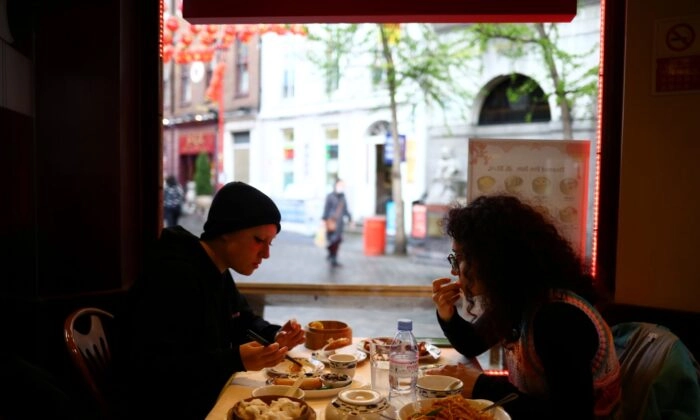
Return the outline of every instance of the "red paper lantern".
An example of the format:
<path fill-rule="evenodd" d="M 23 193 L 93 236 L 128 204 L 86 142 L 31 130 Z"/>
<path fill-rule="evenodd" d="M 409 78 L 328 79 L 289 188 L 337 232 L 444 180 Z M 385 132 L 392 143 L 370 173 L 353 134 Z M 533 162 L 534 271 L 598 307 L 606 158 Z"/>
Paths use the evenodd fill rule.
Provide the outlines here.
<path fill-rule="evenodd" d="M 175 32 L 179 27 L 179 22 L 178 18 L 174 16 L 170 16 L 167 20 L 166 22 L 166 26 L 170 31 Z"/>

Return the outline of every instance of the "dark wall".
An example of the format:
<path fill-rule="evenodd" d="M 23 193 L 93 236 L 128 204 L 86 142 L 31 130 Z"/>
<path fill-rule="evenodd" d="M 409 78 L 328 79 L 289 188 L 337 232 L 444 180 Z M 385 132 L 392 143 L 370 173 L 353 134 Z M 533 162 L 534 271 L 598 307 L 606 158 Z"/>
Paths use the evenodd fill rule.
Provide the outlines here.
<path fill-rule="evenodd" d="M 34 116 L 27 116 L 0 107 L 0 175 L 7 186 L 5 204 L 0 207 L 0 225 L 4 244 L 0 263 L 4 273 L 0 282 L 0 317 L 5 337 L 12 337 L 12 350 L 21 357 L 62 375 L 66 367 L 62 333 L 63 321 L 68 313 L 79 306 L 94 305 L 110 309 L 133 281 L 140 266 L 143 246 L 157 237 L 161 224 L 159 214 L 161 143 L 159 32 L 159 5 L 157 1 L 121 0 L 90 1 L 70 0 L 61 2 L 8 0 L 8 19 L 16 40 L 9 46 L 32 61 L 32 79 Z"/>

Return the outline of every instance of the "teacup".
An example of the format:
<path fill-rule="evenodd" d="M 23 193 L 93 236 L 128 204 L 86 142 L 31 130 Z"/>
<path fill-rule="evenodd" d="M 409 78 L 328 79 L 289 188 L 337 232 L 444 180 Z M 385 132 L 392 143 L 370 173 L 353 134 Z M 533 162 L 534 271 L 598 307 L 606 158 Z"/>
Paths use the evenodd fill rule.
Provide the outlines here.
<path fill-rule="evenodd" d="M 344 374 L 349 376 L 350 378 L 354 377 L 358 360 L 357 356 L 353 354 L 341 353 L 336 353 L 328 356 L 328 361 L 329 367 L 331 372 L 340 375 Z"/>

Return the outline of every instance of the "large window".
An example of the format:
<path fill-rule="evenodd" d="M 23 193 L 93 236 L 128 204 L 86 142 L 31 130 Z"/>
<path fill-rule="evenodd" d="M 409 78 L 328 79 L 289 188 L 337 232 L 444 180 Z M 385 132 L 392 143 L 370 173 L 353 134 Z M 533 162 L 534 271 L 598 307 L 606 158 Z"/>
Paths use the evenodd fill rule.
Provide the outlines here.
<path fill-rule="evenodd" d="M 270 165 L 251 165 L 251 181 L 262 180 L 261 184 L 280 195 L 290 193 L 288 187 L 296 180 L 316 186 L 322 183 L 325 192 L 329 191 L 338 175 L 346 180 L 349 203 L 358 227 L 354 234 L 362 238 L 364 223 L 372 217 L 379 205 L 376 195 L 377 167 L 384 139 L 377 140 L 363 134 L 376 119 L 392 120 L 385 103 L 366 105 L 362 101 L 385 82 L 381 58 L 376 50 L 369 59 L 354 56 L 349 60 L 334 59 L 334 51 L 326 50 L 330 64 L 316 73 L 298 63 L 291 71 L 284 54 L 280 54 L 280 66 L 269 88 L 279 97 L 280 75 L 282 79 L 282 96 L 293 101 L 289 106 L 275 108 L 265 101 L 266 78 L 265 57 L 275 54 L 263 40 L 261 78 L 263 121 L 256 129 L 255 140 L 270 143 L 264 146 L 251 145 L 251 156 L 255 162 L 264 162 Z M 464 97 L 464 102 L 470 102 L 471 121 L 446 126 L 444 114 L 427 112 L 421 105 L 423 97 L 420 91 L 403 91 L 400 96 L 399 131 L 417 150 L 419 172 L 410 174 L 419 182 L 403 185 L 407 224 L 406 231 L 410 236 L 411 211 L 410 203 L 421 199 L 435 172 L 440 152 L 447 146 L 461 166 L 462 182 L 467 182 L 467 139 L 471 137 L 496 138 L 561 138 L 562 113 L 551 98 L 553 84 L 546 80 L 547 70 L 535 56 L 514 59 L 503 54 L 502 44 L 498 44 L 484 56 L 480 71 L 497 73 L 499 78 L 480 77 L 480 85 L 474 86 L 473 97 Z M 449 244 L 436 242 L 425 246 L 421 261 L 410 255 L 396 264 L 414 267 L 408 271 L 394 270 L 369 275 L 373 278 L 350 278 L 342 273 L 324 274 L 323 282 L 337 286 L 304 286 L 308 279 L 285 276 L 277 278 L 263 267 L 249 279 L 249 291 L 259 283 L 271 284 L 254 292 L 266 295 L 265 303 L 292 311 L 295 306 L 308 304 L 309 298 L 288 299 L 283 296 L 286 292 L 313 295 L 317 304 L 322 304 L 319 294 L 338 296 L 357 293 L 362 289 L 388 295 L 396 293 L 396 287 L 415 287 L 389 305 L 399 308 L 401 299 L 410 300 L 417 317 L 433 322 L 432 303 L 421 297 L 434 277 L 450 275 L 443 257 L 449 250 Z M 598 42 L 600 2 L 582 2 L 587 9 L 571 24 L 559 24 L 560 32 L 569 38 L 568 44 L 580 43 L 581 52 Z M 598 152 L 597 114 L 591 111 L 599 99 L 593 94 L 571 115 L 575 139 L 590 140 L 592 157 Z M 359 264 L 369 265 L 381 258 L 391 258 L 393 236 L 388 235 L 386 256 L 355 261 Z M 312 200 L 306 200 L 311 207 L 309 223 L 318 223 L 318 206 L 314 208 Z M 341 82 L 354 69 L 363 75 L 349 83 Z M 344 104 L 331 109 L 324 100 L 342 99 L 346 95 Z M 300 272 L 315 272 L 316 267 L 298 266 Z M 597 184 L 592 176 L 589 187 L 592 198 Z M 304 164 L 294 165 L 295 151 Z M 294 134 L 304 139 L 301 144 L 294 144 Z M 279 139 L 280 129 L 283 137 L 281 154 Z M 361 253 L 362 242 L 353 242 Z M 577 28 L 583 18 L 585 30 Z M 268 265 L 278 264 L 273 256 Z M 307 116 L 296 111 L 310 110 Z M 591 173 L 595 174 L 598 168 L 591 166 Z M 290 264 L 303 260 L 291 258 Z M 316 85 L 305 85 L 311 79 Z M 381 176 L 392 176 L 386 170 Z M 322 259 L 314 264 L 324 265 Z"/>

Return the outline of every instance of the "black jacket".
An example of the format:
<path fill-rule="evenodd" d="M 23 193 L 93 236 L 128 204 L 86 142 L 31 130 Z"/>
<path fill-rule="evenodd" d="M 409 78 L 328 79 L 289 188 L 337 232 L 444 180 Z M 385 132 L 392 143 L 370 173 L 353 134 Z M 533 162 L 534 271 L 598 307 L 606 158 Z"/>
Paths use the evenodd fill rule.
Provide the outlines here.
<path fill-rule="evenodd" d="M 239 345 L 251 341 L 246 335 L 246 329 L 252 329 L 271 341 L 281 326 L 270 324 L 252 311 L 244 296 L 239 293 L 229 270 L 221 274 L 195 236 L 179 226 L 164 230 L 148 257 L 143 274 L 130 290 L 123 309 L 117 313 L 118 337 L 114 354 L 120 406 L 128 418 L 145 417 L 150 410 L 160 418 L 190 418 L 203 419 L 215 403 L 220 391 L 234 372 L 245 370 L 240 358 Z"/>

